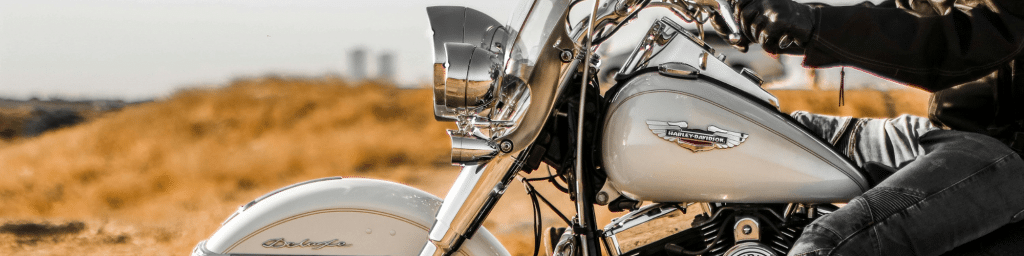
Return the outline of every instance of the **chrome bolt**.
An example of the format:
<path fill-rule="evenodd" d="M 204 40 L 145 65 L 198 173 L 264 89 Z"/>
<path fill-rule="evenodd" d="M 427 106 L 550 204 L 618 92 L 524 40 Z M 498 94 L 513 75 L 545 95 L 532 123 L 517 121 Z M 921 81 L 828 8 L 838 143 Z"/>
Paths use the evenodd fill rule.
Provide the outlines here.
<path fill-rule="evenodd" d="M 513 149 L 513 144 L 511 141 L 507 140 L 503 140 L 499 145 L 500 150 L 504 153 L 508 153 L 512 151 Z"/>
<path fill-rule="evenodd" d="M 562 50 L 560 57 L 563 62 L 568 62 L 572 60 L 573 56 L 573 55 L 572 51 L 568 50 Z"/>
<path fill-rule="evenodd" d="M 608 203 L 607 201 L 609 196 L 608 195 L 606 192 L 602 191 L 596 195 L 595 201 L 597 202 L 597 203 L 602 205 Z"/>
<path fill-rule="evenodd" d="M 742 230 L 743 234 L 748 235 L 752 232 L 752 230 L 751 226 L 747 225 L 745 225 Z"/>

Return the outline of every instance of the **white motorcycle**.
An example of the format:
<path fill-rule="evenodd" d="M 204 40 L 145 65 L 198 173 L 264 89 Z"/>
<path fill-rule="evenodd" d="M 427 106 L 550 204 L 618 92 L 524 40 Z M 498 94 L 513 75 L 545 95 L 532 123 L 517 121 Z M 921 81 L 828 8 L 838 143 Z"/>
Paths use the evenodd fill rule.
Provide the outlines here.
<path fill-rule="evenodd" d="M 785 255 L 808 223 L 837 209 L 832 203 L 846 202 L 870 188 L 867 176 L 840 153 L 779 110 L 777 99 L 760 87 L 762 81 L 750 69 L 735 70 L 724 62 L 725 57 L 704 42 L 703 28 L 696 35 L 683 29 L 677 22 L 695 23 L 699 29 L 715 16 L 732 17 L 729 0 L 612 0 L 582 8 L 588 16 L 572 21 L 570 13 L 580 0 L 526 0 L 505 25 L 471 8 L 448 6 L 428 8 L 434 43 L 434 111 L 437 121 L 455 121 L 460 129 L 450 131 L 453 163 L 463 168 L 444 201 L 425 192 L 396 183 L 367 179 L 327 178 L 300 183 L 274 191 L 240 207 L 214 235 L 193 248 L 193 256 L 236 255 L 509 255 L 505 249 L 481 224 L 519 172 L 530 173 L 544 163 L 556 170 L 552 176 L 522 181 L 547 181 L 564 191 L 576 205 L 575 217 L 559 214 L 569 228 L 549 230 L 548 255 L 703 255 L 752 256 Z M 595 81 L 601 61 L 592 51 L 645 9 L 663 9 L 672 14 L 654 23 L 616 75 L 616 85 L 601 95 Z M 596 226 L 594 208 L 606 205 L 611 211 L 631 211 L 602 228 Z M 727 41 L 738 42 L 740 30 L 734 20 L 726 19 Z M 535 210 L 548 200 L 532 192 Z M 679 212 L 696 211 L 694 220 L 681 220 Z M 654 202 L 638 208 L 642 201 Z"/>

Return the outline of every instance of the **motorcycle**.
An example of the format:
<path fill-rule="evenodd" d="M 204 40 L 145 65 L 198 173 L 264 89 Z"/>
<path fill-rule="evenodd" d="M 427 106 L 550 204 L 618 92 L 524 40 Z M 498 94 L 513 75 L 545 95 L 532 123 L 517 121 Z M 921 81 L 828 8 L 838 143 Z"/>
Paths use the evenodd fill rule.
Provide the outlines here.
<path fill-rule="evenodd" d="M 194 256 L 236 255 L 509 255 L 505 248 L 481 225 L 513 180 L 550 182 L 575 202 L 576 215 L 569 217 L 559 213 L 568 228 L 550 228 L 545 233 L 548 255 L 693 255 L 762 256 L 785 255 L 808 223 L 837 209 L 833 203 L 847 202 L 871 187 L 867 175 L 828 143 L 779 110 L 777 98 L 761 88 L 762 80 L 749 69 L 735 70 L 724 62 L 725 57 L 705 42 L 703 26 L 712 19 L 721 18 L 726 41 L 737 44 L 741 35 L 728 0 L 619 0 L 597 1 L 592 8 L 580 6 L 577 0 L 525 0 L 505 25 L 478 11 L 466 7 L 440 6 L 427 8 L 432 29 L 434 54 L 433 107 L 437 121 L 456 122 L 458 129 L 448 131 L 452 145 L 451 161 L 463 168 L 444 200 L 402 184 L 368 179 L 328 178 L 300 183 L 276 190 L 238 208 L 209 239 L 201 242 L 191 251 Z M 653 24 L 615 75 L 616 84 L 603 93 L 596 82 L 602 59 L 593 51 L 644 10 L 664 10 L 670 13 Z M 628 212 L 602 228 L 597 226 L 595 207 Z M 548 177 L 526 179 L 522 176 L 538 169 L 542 163 L 556 170 Z M 549 202 L 532 191 L 535 210 Z M 679 22 L 696 24 L 697 34 L 682 28 Z M 679 218 L 688 211 L 693 220 Z"/>

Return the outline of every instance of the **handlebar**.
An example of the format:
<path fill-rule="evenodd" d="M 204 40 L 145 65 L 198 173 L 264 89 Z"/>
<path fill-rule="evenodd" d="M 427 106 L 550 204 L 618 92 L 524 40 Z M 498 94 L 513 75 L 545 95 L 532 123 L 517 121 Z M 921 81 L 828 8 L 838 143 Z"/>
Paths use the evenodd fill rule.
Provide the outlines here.
<path fill-rule="evenodd" d="M 742 32 L 733 12 L 734 8 L 733 9 L 734 2 L 730 0 L 693 0 L 695 4 L 708 10 L 712 15 L 716 14 L 721 16 L 721 20 L 725 22 L 725 27 L 723 28 L 729 31 L 720 31 L 727 36 L 726 41 L 733 45 L 740 43 L 742 36 Z"/>
<path fill-rule="evenodd" d="M 598 30 L 595 34 L 598 42 L 610 37 L 623 25 L 633 18 L 637 12 L 647 8 L 665 7 L 677 16 L 688 22 L 706 23 L 712 16 L 718 15 L 722 24 L 719 32 L 725 36 L 725 41 L 732 45 L 738 45 L 743 37 L 742 30 L 734 11 L 735 0 L 660 0 L 628 0 L 611 0 L 598 10 L 597 17 Z"/>

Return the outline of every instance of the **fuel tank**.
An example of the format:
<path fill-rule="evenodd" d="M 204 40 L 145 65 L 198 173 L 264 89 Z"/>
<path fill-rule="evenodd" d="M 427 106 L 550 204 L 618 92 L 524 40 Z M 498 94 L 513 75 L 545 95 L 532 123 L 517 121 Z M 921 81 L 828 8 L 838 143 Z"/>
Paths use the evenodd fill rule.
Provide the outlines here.
<path fill-rule="evenodd" d="M 659 202 L 734 202 L 738 203 L 845 202 L 869 188 L 866 179 L 849 161 L 766 101 L 748 95 L 730 85 L 705 77 L 680 78 L 667 76 L 657 72 L 647 72 L 630 78 L 610 102 L 603 128 L 602 155 L 609 182 L 617 190 L 637 199 Z"/>

